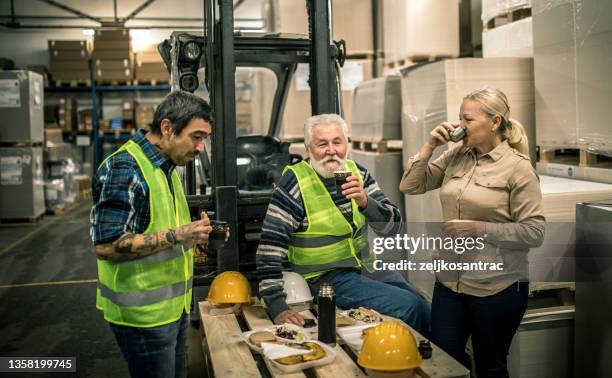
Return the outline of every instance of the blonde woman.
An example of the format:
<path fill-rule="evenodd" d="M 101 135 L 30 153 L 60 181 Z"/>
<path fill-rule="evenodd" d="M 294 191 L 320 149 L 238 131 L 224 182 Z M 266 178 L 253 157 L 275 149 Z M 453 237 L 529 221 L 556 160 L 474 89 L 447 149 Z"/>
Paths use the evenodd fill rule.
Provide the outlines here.
<path fill-rule="evenodd" d="M 439 252 L 445 259 L 457 262 L 485 262 L 497 264 L 504 270 L 469 270 L 437 273 L 432 301 L 432 341 L 469 368 L 469 358 L 465 351 L 467 340 L 471 335 L 475 361 L 476 375 L 480 377 L 508 377 L 506 359 L 511 342 L 527 307 L 528 289 L 528 265 L 527 254 L 530 248 L 540 246 L 543 240 L 545 219 L 542 211 L 539 179 L 528 158 L 528 140 L 522 125 L 509 117 L 510 109 L 506 95 L 498 89 L 483 88 L 465 95 L 460 110 L 460 125 L 444 122 L 434 129 L 418 154 L 411 158 L 400 185 L 400 190 L 408 194 L 420 194 L 439 188 L 444 221 L 442 228 L 444 234 L 456 237 L 482 237 L 484 248 L 459 254 L 452 252 Z M 449 142 L 451 133 L 460 126 L 466 134 L 460 145 L 448 150 L 439 158 L 430 162 L 433 151 Z"/>

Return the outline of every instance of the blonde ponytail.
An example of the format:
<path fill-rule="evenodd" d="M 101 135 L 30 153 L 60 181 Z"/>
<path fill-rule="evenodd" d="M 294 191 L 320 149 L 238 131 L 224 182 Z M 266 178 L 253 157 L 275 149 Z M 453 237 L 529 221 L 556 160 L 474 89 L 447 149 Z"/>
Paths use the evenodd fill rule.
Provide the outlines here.
<path fill-rule="evenodd" d="M 507 140 L 508 144 L 519 152 L 529 156 L 529 149 L 528 138 L 524 128 L 521 123 L 511 117 L 506 123 L 505 129 L 503 133 L 502 140 Z"/>

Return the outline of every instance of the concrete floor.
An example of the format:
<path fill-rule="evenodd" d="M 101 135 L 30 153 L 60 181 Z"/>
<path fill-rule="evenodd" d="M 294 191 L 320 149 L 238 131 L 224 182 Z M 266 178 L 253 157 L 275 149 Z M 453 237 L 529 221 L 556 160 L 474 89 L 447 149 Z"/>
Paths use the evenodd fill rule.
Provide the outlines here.
<path fill-rule="evenodd" d="M 128 370 L 112 333 L 100 312 L 95 308 L 96 280 L 96 261 L 91 249 L 89 234 L 89 212 L 91 205 L 88 200 L 69 213 L 62 216 L 47 216 L 36 225 L 0 225 L 0 357 L 76 357 L 77 377 L 128 377 Z M 200 377 L 204 376 L 199 330 L 190 327 L 189 343 L 190 377 Z M 32 374 L 36 377 L 44 377 L 44 374 Z"/>

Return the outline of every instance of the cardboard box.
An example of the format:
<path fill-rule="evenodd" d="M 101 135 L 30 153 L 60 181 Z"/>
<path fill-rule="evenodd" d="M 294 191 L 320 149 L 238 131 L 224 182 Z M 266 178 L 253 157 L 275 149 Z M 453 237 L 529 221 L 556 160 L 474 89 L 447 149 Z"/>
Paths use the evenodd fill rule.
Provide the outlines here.
<path fill-rule="evenodd" d="M 105 50 L 122 50 L 131 51 L 131 41 L 123 39 L 113 40 L 100 40 L 96 39 L 94 42 L 94 51 Z"/>
<path fill-rule="evenodd" d="M 383 0 L 383 17 L 382 30 L 384 45 L 385 59 L 390 62 L 408 58 L 455 57 L 459 55 L 459 2 L 455 0 L 422 1 L 418 0 Z"/>
<path fill-rule="evenodd" d="M 58 123 L 61 128 L 64 132 L 71 132 L 76 129 L 77 115 L 77 103 L 75 98 L 69 97 L 66 97 L 58 99 L 60 104 L 58 108 Z"/>
<path fill-rule="evenodd" d="M 87 50 L 89 46 L 87 40 L 48 40 L 48 48 L 51 52 L 51 50 Z"/>
<path fill-rule="evenodd" d="M 133 72 L 131 69 L 115 70 L 105 70 L 97 69 L 95 72 L 95 79 L 102 81 L 118 81 L 133 80 Z"/>
<path fill-rule="evenodd" d="M 483 57 L 533 57 L 533 42 L 532 19 L 533 18 L 529 17 L 524 19 L 504 25 L 495 28 L 482 33 Z"/>
<path fill-rule="evenodd" d="M 129 59 L 112 60 L 110 59 L 96 59 L 93 61 L 96 70 L 117 70 L 132 69 L 132 61 Z"/>
<path fill-rule="evenodd" d="M 375 139 L 376 140 L 401 140 L 401 76 L 388 76 L 365 81 L 358 85 L 353 93 L 352 116 L 352 137 Z"/>
<path fill-rule="evenodd" d="M 170 75 L 167 70 L 163 63 L 157 63 L 153 62 L 149 63 L 145 63 L 139 62 L 135 67 L 135 80 L 152 81 L 170 81 Z"/>
<path fill-rule="evenodd" d="M 91 79 L 90 70 L 83 71 L 79 70 L 75 70 L 73 71 L 53 71 L 52 76 L 53 80 L 60 81 L 86 81 Z"/>
<path fill-rule="evenodd" d="M 93 126 L 93 122 L 92 109 L 86 109 L 78 111 L 78 131 L 80 132 L 91 131 Z"/>
<path fill-rule="evenodd" d="M 129 29 L 102 29 L 97 29 L 95 32 L 94 38 L 97 42 L 97 40 L 121 40 L 130 39 Z"/>
<path fill-rule="evenodd" d="M 87 59 L 71 60 L 51 59 L 51 72 L 62 71 L 66 72 L 73 71 L 89 71 L 89 62 Z"/>
<path fill-rule="evenodd" d="M 332 4 L 333 20 L 333 40 L 345 39 L 348 53 L 360 53 L 373 54 L 373 39 L 372 0 L 333 0 Z M 382 49 L 382 45 L 378 46 Z"/>
<path fill-rule="evenodd" d="M 111 50 L 94 50 L 92 54 L 92 59 L 95 63 L 96 60 L 122 60 L 126 59 L 131 60 L 133 59 L 133 55 L 131 51 L 123 49 L 113 49 Z"/>
<path fill-rule="evenodd" d="M 55 50 L 50 50 L 50 58 L 54 59 L 63 60 L 83 60 L 83 59 L 87 60 L 89 57 L 89 53 L 86 49 L 76 50 L 57 50 L 53 49 Z"/>
<path fill-rule="evenodd" d="M 63 136 L 62 129 L 60 128 L 45 128 L 44 131 L 44 140 L 46 145 L 58 145 L 63 144 Z"/>
<path fill-rule="evenodd" d="M 609 17 L 612 13 L 612 2 L 583 2 L 569 0 L 561 2 L 534 2 L 532 7 L 536 101 L 537 143 L 542 150 L 551 149 L 573 148 L 586 149 L 595 153 L 612 156 L 612 129 L 609 125 L 608 113 L 612 99 L 612 75 L 610 75 L 612 24 Z"/>

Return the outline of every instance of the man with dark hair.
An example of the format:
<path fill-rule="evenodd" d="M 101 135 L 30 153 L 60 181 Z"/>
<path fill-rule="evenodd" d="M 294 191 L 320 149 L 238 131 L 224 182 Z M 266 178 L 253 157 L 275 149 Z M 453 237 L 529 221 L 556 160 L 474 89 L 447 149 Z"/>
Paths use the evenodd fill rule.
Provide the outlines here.
<path fill-rule="evenodd" d="M 167 96 L 156 110 L 150 132 L 141 130 L 101 164 L 93 180 L 93 206 L 91 212 L 91 234 L 98 266 L 97 308 L 101 310 L 109 323 L 128 365 L 131 376 L 146 377 L 186 377 L 186 330 L 192 295 L 193 247 L 207 242 L 211 228 L 209 219 L 192 221 L 180 179 L 175 168 L 186 164 L 204 151 L 204 139 L 211 134 L 213 121 L 210 107 L 203 99 L 185 92 L 174 92 Z"/>

